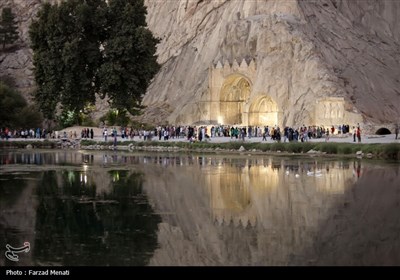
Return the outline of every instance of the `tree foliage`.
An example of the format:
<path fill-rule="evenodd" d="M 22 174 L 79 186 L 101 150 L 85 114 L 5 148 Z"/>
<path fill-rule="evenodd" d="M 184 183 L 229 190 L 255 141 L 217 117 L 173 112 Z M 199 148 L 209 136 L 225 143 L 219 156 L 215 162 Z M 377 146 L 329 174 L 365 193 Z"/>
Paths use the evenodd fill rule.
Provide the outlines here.
<path fill-rule="evenodd" d="M 17 24 L 15 21 L 15 16 L 12 11 L 11 8 L 3 8 L 2 11 L 0 23 L 0 44 L 2 44 L 2 48 L 4 51 L 6 44 L 13 44 L 18 38 L 18 30 Z"/>
<path fill-rule="evenodd" d="M 36 127 L 40 125 L 42 121 L 42 116 L 38 111 L 33 105 L 29 106 L 24 98 L 21 94 L 4 83 L 0 80 L 0 118 L 2 127 L 23 128 L 31 128 Z"/>
<path fill-rule="evenodd" d="M 146 27 L 145 17 L 146 9 L 142 0 L 109 0 L 107 5 L 105 0 L 72 0 L 53 5 L 46 3 L 38 13 L 38 19 L 33 22 L 30 28 L 30 36 L 34 53 L 35 78 L 37 83 L 37 90 L 35 94 L 35 99 L 47 118 L 54 118 L 57 106 L 61 105 L 63 110 L 77 112 L 81 111 L 89 104 L 94 104 L 97 92 L 103 98 L 107 96 L 112 106 L 121 109 L 125 109 L 134 114 L 138 112 L 142 98 L 152 78 L 159 69 L 155 54 L 157 41 Z"/>

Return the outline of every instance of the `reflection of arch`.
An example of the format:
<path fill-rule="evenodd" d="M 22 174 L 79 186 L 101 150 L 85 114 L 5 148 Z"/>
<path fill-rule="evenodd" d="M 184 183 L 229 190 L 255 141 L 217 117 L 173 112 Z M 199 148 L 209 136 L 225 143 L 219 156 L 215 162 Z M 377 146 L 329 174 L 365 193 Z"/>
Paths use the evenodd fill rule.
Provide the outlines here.
<path fill-rule="evenodd" d="M 266 126 L 266 125 L 271 126 L 275 126 L 278 122 L 278 108 L 277 103 L 267 96 L 261 96 L 254 101 L 250 107 L 249 114 L 249 125 Z"/>
<path fill-rule="evenodd" d="M 224 124 L 242 124 L 243 105 L 250 96 L 251 87 L 250 83 L 248 79 L 241 75 L 236 74 L 230 76 L 225 80 L 221 89 L 220 96 L 220 112 L 223 119 Z"/>
<path fill-rule="evenodd" d="M 240 171 L 238 172 L 221 175 L 220 186 L 221 196 L 225 209 L 233 213 L 241 213 L 245 211 L 249 207 L 251 203 L 249 190 L 247 185 L 243 184 L 243 180 L 244 180 L 243 176 Z M 242 184 L 237 184 L 238 182 L 242 182 Z"/>
<path fill-rule="evenodd" d="M 278 169 L 273 169 L 271 165 L 265 166 L 251 160 L 247 160 L 245 164 L 237 166 L 223 166 L 223 172 L 214 172 L 210 177 L 210 187 L 211 203 L 213 218 L 221 225 L 228 225 L 232 223 L 236 226 L 240 224 L 245 227 L 248 225 L 255 226 L 259 212 L 257 201 L 259 202 L 259 197 L 265 196 L 265 192 L 270 192 L 278 187 L 279 183 Z"/>

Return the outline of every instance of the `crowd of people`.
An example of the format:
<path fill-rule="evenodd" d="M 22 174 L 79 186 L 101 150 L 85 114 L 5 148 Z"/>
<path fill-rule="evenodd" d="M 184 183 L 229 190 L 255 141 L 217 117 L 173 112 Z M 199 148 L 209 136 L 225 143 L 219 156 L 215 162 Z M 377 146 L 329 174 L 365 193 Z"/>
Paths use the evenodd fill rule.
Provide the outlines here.
<path fill-rule="evenodd" d="M 262 141 L 268 141 L 268 139 L 278 142 L 306 142 L 313 138 L 323 138 L 328 142 L 331 135 L 349 135 L 354 134 L 354 142 L 361 142 L 361 129 L 359 123 L 357 126 L 341 125 L 328 127 L 320 126 L 303 126 L 296 128 L 286 126 L 282 129 L 278 126 L 266 126 L 262 127 L 258 126 L 227 126 L 222 125 L 216 126 L 207 126 L 203 125 L 197 126 L 158 126 L 151 130 L 121 127 L 118 132 L 115 127 L 111 129 L 104 127 L 102 131 L 102 136 L 106 142 L 109 135 L 113 138 L 118 137 L 129 140 L 134 140 L 136 137 L 145 140 L 157 139 L 158 141 L 184 138 L 191 142 L 200 141 L 207 141 L 217 137 L 228 137 L 233 140 L 243 140 L 250 138 L 262 137 Z"/>
<path fill-rule="evenodd" d="M 206 141 L 215 137 L 229 137 L 232 139 L 244 140 L 246 138 L 262 137 L 262 141 L 267 141 L 269 137 L 273 141 L 306 142 L 312 138 L 324 138 L 329 142 L 329 135 L 337 134 L 340 135 L 348 135 L 349 133 L 353 133 L 360 143 L 361 141 L 361 129 L 359 123 L 357 126 L 353 126 L 353 131 L 350 131 L 350 125 L 338 125 L 337 127 L 333 126 L 326 128 L 323 126 L 306 126 L 304 125 L 298 128 L 289 127 L 287 126 L 282 129 L 276 125 L 272 127 L 266 126 L 262 127 L 258 126 L 198 126 L 157 126 L 152 133 L 152 135 L 158 137 L 158 140 L 165 140 L 177 138 L 182 138 L 186 137 L 189 141 Z M 139 131 L 139 138 L 141 133 L 147 133 Z"/>
<path fill-rule="evenodd" d="M 152 129 L 119 127 L 118 131 L 116 127 L 109 128 L 103 126 L 102 131 L 102 135 L 95 135 L 93 128 L 83 128 L 80 132 L 75 130 L 65 131 L 61 133 L 58 131 L 49 131 L 40 128 L 32 129 L 12 130 L 6 127 L 0 129 L 0 135 L 2 139 L 16 138 L 33 139 L 58 139 L 62 138 L 77 139 L 94 139 L 94 137 L 101 137 L 106 141 L 111 140 L 115 141 L 119 138 L 129 140 L 134 140 L 136 136 L 141 140 L 150 140 L 154 139 L 168 141 L 166 140 L 184 138 L 191 142 L 200 141 L 207 141 L 217 137 L 228 137 L 233 140 L 244 140 L 258 137 L 265 141 L 271 140 L 278 142 L 306 142 L 312 139 L 322 138 L 328 141 L 332 135 L 353 135 L 353 142 L 361 142 L 361 129 L 360 124 L 351 127 L 347 124 L 327 127 L 321 126 L 307 126 L 303 125 L 297 128 L 288 126 L 282 128 L 278 126 L 240 126 L 218 125 L 213 126 L 209 125 L 191 126 L 175 126 L 167 125 L 163 126 L 159 125 Z"/>
<path fill-rule="evenodd" d="M 89 129 L 90 128 L 83 128 L 78 137 L 76 130 L 67 132 L 65 131 L 62 133 L 56 130 L 46 130 L 45 128 L 41 128 L 21 129 L 19 130 L 15 129 L 13 130 L 6 127 L 3 128 L 0 128 L 0 135 L 1 139 L 9 140 L 9 138 L 32 139 L 55 139 L 66 138 L 75 139 L 79 138 L 84 139 L 94 138 L 94 132 L 93 128 Z"/>

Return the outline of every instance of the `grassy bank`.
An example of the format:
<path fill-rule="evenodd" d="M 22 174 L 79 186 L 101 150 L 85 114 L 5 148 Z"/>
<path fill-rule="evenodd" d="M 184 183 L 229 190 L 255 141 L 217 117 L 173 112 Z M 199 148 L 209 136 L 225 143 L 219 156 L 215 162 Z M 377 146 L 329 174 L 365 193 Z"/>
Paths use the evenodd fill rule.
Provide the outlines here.
<path fill-rule="evenodd" d="M 146 141 L 140 142 L 127 141 L 123 142 L 118 142 L 117 146 L 126 146 L 131 144 L 137 149 L 145 149 L 148 147 L 175 147 L 186 150 L 195 151 L 201 151 L 205 150 L 212 151 L 238 151 L 241 146 L 247 151 L 258 152 L 276 152 L 301 154 L 310 153 L 311 149 L 316 154 L 341 155 L 354 155 L 360 150 L 364 155 L 371 154 L 370 157 L 389 159 L 400 160 L 400 143 L 380 144 L 367 144 L 337 143 L 333 142 L 327 143 L 323 142 L 289 143 L 254 143 L 232 142 L 219 143 L 201 142 L 192 143 L 186 142 L 160 142 Z M 30 145 L 34 148 L 40 148 L 49 149 L 57 148 L 57 143 L 52 141 L 0 141 L 0 148 L 25 148 Z M 80 144 L 82 149 L 95 145 L 104 146 L 111 146 L 112 142 L 99 142 L 88 140 L 82 140 Z"/>
<path fill-rule="evenodd" d="M 33 140 L 31 141 L 0 141 L 0 148 L 17 149 L 23 149 L 27 147 L 29 144 L 32 148 L 47 149 L 53 149 L 58 147 L 57 143 L 53 141 L 46 141 L 48 140 L 41 141 L 37 141 Z"/>
<path fill-rule="evenodd" d="M 360 151 L 365 154 L 371 154 L 372 157 L 390 159 L 400 159 L 400 143 L 380 144 L 366 144 L 336 143 L 333 142 L 329 143 L 314 143 L 310 142 L 302 143 L 254 143 L 232 142 L 220 143 L 198 142 L 194 143 L 184 142 L 154 142 L 150 141 L 142 142 L 135 142 L 128 141 L 124 142 L 118 142 L 118 145 L 126 146 L 130 144 L 139 149 L 142 147 L 176 147 L 187 150 L 193 150 L 193 151 L 206 149 L 211 150 L 224 150 L 229 151 L 233 150 L 237 151 L 242 146 L 246 151 L 261 152 L 272 152 L 301 153 L 309 153 L 311 150 L 325 154 L 338 155 L 353 155 Z M 90 141 L 91 140 L 83 140 L 81 143 L 81 148 L 92 145 L 105 145 L 109 147 L 110 143 Z"/>

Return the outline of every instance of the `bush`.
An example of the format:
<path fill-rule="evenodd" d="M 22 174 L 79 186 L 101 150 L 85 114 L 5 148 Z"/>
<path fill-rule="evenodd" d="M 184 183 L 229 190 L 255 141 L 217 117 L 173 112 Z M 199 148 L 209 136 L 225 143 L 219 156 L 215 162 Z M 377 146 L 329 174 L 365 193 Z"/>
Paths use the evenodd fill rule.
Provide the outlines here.
<path fill-rule="evenodd" d="M 320 143 L 320 144 L 316 146 L 316 149 L 322 152 L 324 152 L 328 154 L 337 154 L 338 152 L 338 144 L 334 143 Z"/>
<path fill-rule="evenodd" d="M 393 143 L 391 144 L 385 145 L 383 149 L 383 152 L 386 158 L 393 159 L 397 160 L 400 159 L 400 145 L 398 144 Z"/>
<path fill-rule="evenodd" d="M 79 123 L 79 115 L 76 113 L 72 111 L 63 111 L 60 116 L 57 117 L 57 121 L 61 127 L 62 128 L 70 127 L 75 125 Z"/>
<path fill-rule="evenodd" d="M 125 110 L 120 110 L 110 109 L 107 113 L 100 118 L 100 122 L 104 122 L 107 124 L 105 125 L 111 126 L 116 125 L 125 127 L 129 124 L 130 120 L 128 116 L 127 115 L 127 111 Z"/>
<path fill-rule="evenodd" d="M 278 142 L 278 143 L 271 144 L 271 151 L 284 151 L 285 149 L 285 144 L 283 143 Z"/>
<path fill-rule="evenodd" d="M 83 126 L 92 127 L 96 126 L 95 122 L 87 115 L 83 115 L 82 113 L 81 118 L 81 119 L 79 123 Z"/>
<path fill-rule="evenodd" d="M 299 153 L 303 151 L 303 146 L 302 144 L 304 143 L 287 143 L 289 144 L 285 145 L 286 151 L 289 152 L 295 153 Z"/>
<path fill-rule="evenodd" d="M 360 144 L 356 146 L 358 147 L 357 151 L 361 150 L 364 153 L 368 153 L 377 154 L 379 149 L 383 147 L 379 144 Z"/>
<path fill-rule="evenodd" d="M 43 120 L 41 113 L 33 106 L 29 106 L 23 96 L 17 91 L 1 81 L 0 82 L 0 118 L 2 127 L 21 128 L 27 128 L 40 126 Z"/>
<path fill-rule="evenodd" d="M 339 153 L 344 154 L 352 154 L 353 152 L 353 150 L 351 146 L 349 145 L 343 145 L 345 146 L 340 146 L 339 149 Z"/>
<path fill-rule="evenodd" d="M 83 146 L 87 146 L 94 145 L 98 144 L 98 142 L 93 140 L 81 140 L 80 144 Z"/>

